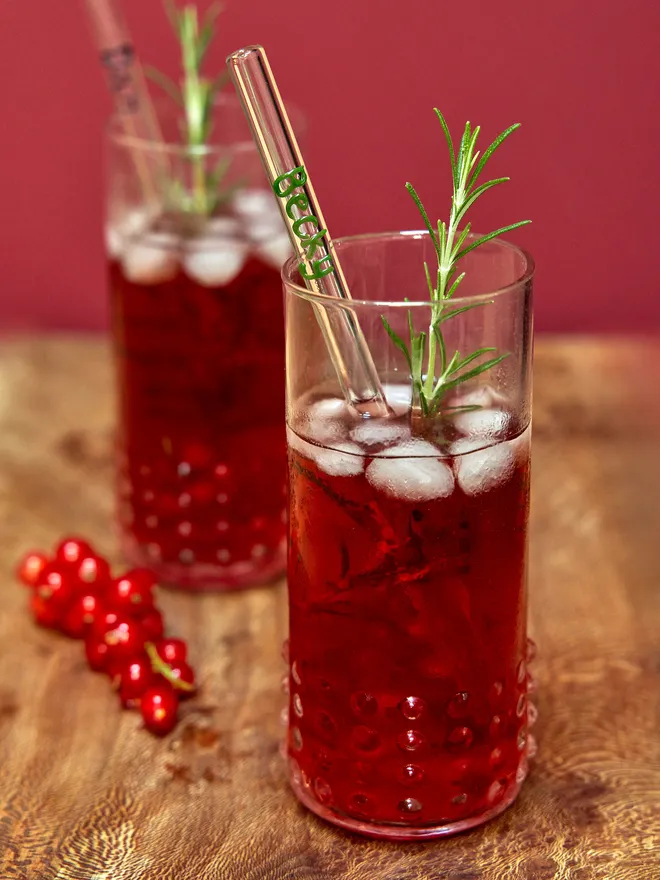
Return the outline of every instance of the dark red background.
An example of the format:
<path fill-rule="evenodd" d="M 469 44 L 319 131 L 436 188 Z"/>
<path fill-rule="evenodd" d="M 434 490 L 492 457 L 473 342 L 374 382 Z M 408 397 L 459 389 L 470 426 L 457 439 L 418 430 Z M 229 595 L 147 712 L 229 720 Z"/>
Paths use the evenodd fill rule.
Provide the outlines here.
<path fill-rule="evenodd" d="M 327 4 L 305 0 L 226 0 L 220 42 L 211 59 L 219 69 L 225 53 L 253 41 L 265 44 L 283 93 L 305 108 L 311 125 L 306 156 L 333 235 L 416 226 L 419 221 L 402 185 L 412 180 L 435 216 L 446 213 L 449 190 L 447 157 L 432 108 L 439 105 L 457 131 L 468 118 L 490 136 L 514 120 L 524 123 L 491 170 L 512 176 L 512 183 L 486 196 L 473 224 L 483 230 L 529 216 L 535 224 L 515 237 L 537 257 L 538 327 L 554 330 L 647 330 L 659 324 L 658 255 L 660 115 L 658 111 L 660 6 L 656 0 L 632 0 L 619 4 L 590 0 L 512 0 L 447 3 L 436 0 L 336 0 Z M 2 112 L 0 183 L 1 327 L 103 328 L 106 324 L 103 262 L 101 141 L 109 103 L 89 37 L 82 0 L 3 0 L 0 6 L 0 105 Z M 141 57 L 173 71 L 175 44 L 158 0 L 123 0 Z"/>

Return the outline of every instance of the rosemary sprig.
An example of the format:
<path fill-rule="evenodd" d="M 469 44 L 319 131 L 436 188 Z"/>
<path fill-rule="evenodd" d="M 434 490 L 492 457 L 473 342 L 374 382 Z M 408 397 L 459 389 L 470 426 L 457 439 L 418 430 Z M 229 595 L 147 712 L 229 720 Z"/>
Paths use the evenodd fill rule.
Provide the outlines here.
<path fill-rule="evenodd" d="M 166 12 L 181 48 L 182 76 L 178 85 L 172 79 L 153 67 L 145 68 L 146 75 L 182 108 L 184 116 L 182 130 L 191 167 L 191 187 L 179 181 L 172 181 L 169 188 L 170 199 L 180 210 L 205 215 L 211 215 L 221 202 L 227 200 L 238 186 L 221 187 L 231 164 L 231 157 L 222 157 L 211 171 L 207 171 L 207 159 L 209 143 L 213 128 L 213 107 L 217 95 L 227 82 L 227 71 L 212 79 L 203 75 L 202 69 L 209 48 L 217 33 L 216 20 L 222 9 L 219 3 L 212 4 L 200 23 L 197 7 L 193 3 L 179 8 L 173 0 L 164 0 Z"/>
<path fill-rule="evenodd" d="M 439 221 L 434 227 L 420 198 L 410 182 L 406 187 L 417 207 L 432 240 L 437 260 L 437 271 L 434 280 L 426 261 L 424 266 L 431 307 L 431 319 L 428 330 L 415 333 L 410 310 L 409 317 L 410 345 L 397 335 L 383 315 L 382 322 L 393 343 L 404 353 L 411 373 L 414 405 L 418 406 L 423 416 L 430 416 L 456 409 L 441 406 L 448 391 L 490 369 L 506 358 L 507 354 L 493 354 L 497 349 L 490 347 L 481 348 L 462 358 L 458 350 L 449 356 L 441 328 L 444 323 L 465 312 L 489 304 L 480 302 L 451 309 L 448 305 L 465 276 L 464 272 L 457 275 L 459 261 L 467 254 L 496 237 L 527 224 L 532 221 L 522 221 L 505 226 L 466 244 L 470 231 L 470 222 L 459 228 L 468 211 L 484 192 L 509 180 L 506 176 L 479 183 L 479 178 L 489 160 L 498 148 L 520 125 L 514 124 L 501 133 L 481 156 L 476 149 L 480 126 L 473 128 L 467 121 L 457 154 L 446 121 L 437 107 L 435 112 L 442 127 L 449 151 L 453 188 L 449 223 Z M 425 370 L 423 362 L 428 340 L 428 358 Z"/>

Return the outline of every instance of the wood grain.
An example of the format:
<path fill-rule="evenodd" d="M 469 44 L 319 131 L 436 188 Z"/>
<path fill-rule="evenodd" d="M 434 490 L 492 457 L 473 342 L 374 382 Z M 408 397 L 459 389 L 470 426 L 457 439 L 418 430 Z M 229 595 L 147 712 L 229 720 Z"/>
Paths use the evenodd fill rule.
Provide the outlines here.
<path fill-rule="evenodd" d="M 481 830 L 433 844 L 375 843 L 338 831 L 303 810 L 288 791 L 278 750 L 282 640 L 287 626 L 284 586 L 225 596 L 162 595 L 162 603 L 174 629 L 190 641 L 203 684 L 201 696 L 187 704 L 184 720 L 173 736 L 159 742 L 141 730 L 135 714 L 121 712 L 106 680 L 87 671 L 80 645 L 35 628 L 25 612 L 25 593 L 13 582 L 12 565 L 27 546 L 51 545 L 64 531 L 85 533 L 110 555 L 114 552 L 111 490 L 111 371 L 105 344 L 90 339 L 6 340 L 0 347 L 0 872 L 2 880 L 469 880 L 658 880 L 660 873 L 660 616 L 658 412 L 649 408 L 658 391 L 641 374 L 659 375 L 660 357 L 654 344 L 616 340 L 544 340 L 537 346 L 531 570 L 531 627 L 538 644 L 539 755 L 517 804 Z"/>

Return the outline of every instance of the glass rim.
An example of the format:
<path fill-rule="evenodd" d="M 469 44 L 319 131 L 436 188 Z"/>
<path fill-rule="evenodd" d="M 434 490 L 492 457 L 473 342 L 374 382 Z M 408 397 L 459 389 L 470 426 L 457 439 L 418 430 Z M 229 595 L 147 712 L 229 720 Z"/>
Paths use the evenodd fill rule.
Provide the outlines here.
<path fill-rule="evenodd" d="M 108 141 L 123 148 L 161 155 L 180 156 L 211 156 L 228 152 L 257 153 L 257 147 L 253 139 L 249 134 L 226 143 L 211 142 L 201 147 L 189 146 L 184 143 L 169 141 L 156 141 L 126 133 L 121 122 L 122 117 L 120 113 L 113 111 L 105 127 L 105 134 Z M 297 105 L 287 102 L 287 110 L 296 129 L 296 133 L 300 138 L 306 134 L 306 120 L 304 114 Z M 221 93 L 216 97 L 214 105 L 216 109 L 223 107 L 240 110 L 241 118 L 245 119 L 242 106 L 237 94 Z M 170 98 L 168 104 L 175 104 Z M 159 99 L 156 104 L 162 104 Z"/>
<path fill-rule="evenodd" d="M 371 300 L 355 299 L 345 300 L 329 295 L 314 292 L 292 280 L 292 272 L 298 268 L 300 258 L 295 253 L 285 261 L 281 270 L 281 277 L 286 289 L 303 299 L 325 305 L 351 309 L 353 306 L 381 308 L 402 308 L 429 307 L 430 300 L 417 301 L 395 300 Z M 532 279 L 535 273 L 535 261 L 528 251 L 498 236 L 487 243 L 509 249 L 522 257 L 525 263 L 525 270 L 516 280 L 507 285 L 482 293 L 469 296 L 452 296 L 451 304 L 464 304 L 491 300 L 524 288 Z M 389 239 L 401 239 L 406 238 L 417 240 L 430 236 L 428 230 L 403 230 L 374 233 L 364 233 L 338 238 L 333 242 L 334 246 L 368 240 L 374 242 Z M 468 239 L 480 238 L 481 233 L 469 233 Z"/>

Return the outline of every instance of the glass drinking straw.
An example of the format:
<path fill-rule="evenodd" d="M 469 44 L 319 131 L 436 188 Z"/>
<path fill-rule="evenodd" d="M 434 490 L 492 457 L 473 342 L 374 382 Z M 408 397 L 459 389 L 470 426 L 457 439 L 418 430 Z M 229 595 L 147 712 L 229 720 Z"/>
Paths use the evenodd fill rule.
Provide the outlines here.
<path fill-rule="evenodd" d="M 145 78 L 123 17 L 115 0 L 86 0 L 87 9 L 102 63 L 107 73 L 109 89 L 114 99 L 117 112 L 127 134 L 138 140 L 154 143 L 162 143 L 162 136 L 155 111 L 149 96 Z M 146 151 L 138 149 L 132 152 L 145 197 L 151 202 L 159 201 L 159 173 L 164 169 L 155 167 L 145 154 L 155 157 L 159 151 Z M 157 157 L 161 167 L 165 160 L 164 152 Z"/>
<path fill-rule="evenodd" d="M 262 46 L 248 46 L 228 55 L 227 64 L 238 94 L 242 103 L 270 184 L 274 191 L 295 251 L 300 259 L 299 271 L 307 287 L 314 293 L 350 300 L 351 296 L 338 257 L 326 228 L 322 213 L 264 50 Z M 386 416 L 390 413 L 370 351 L 357 319 L 351 309 L 331 309 L 336 315 L 330 316 L 322 305 L 314 303 L 315 311 L 335 368 L 340 386 L 346 400 L 365 417 Z"/>

